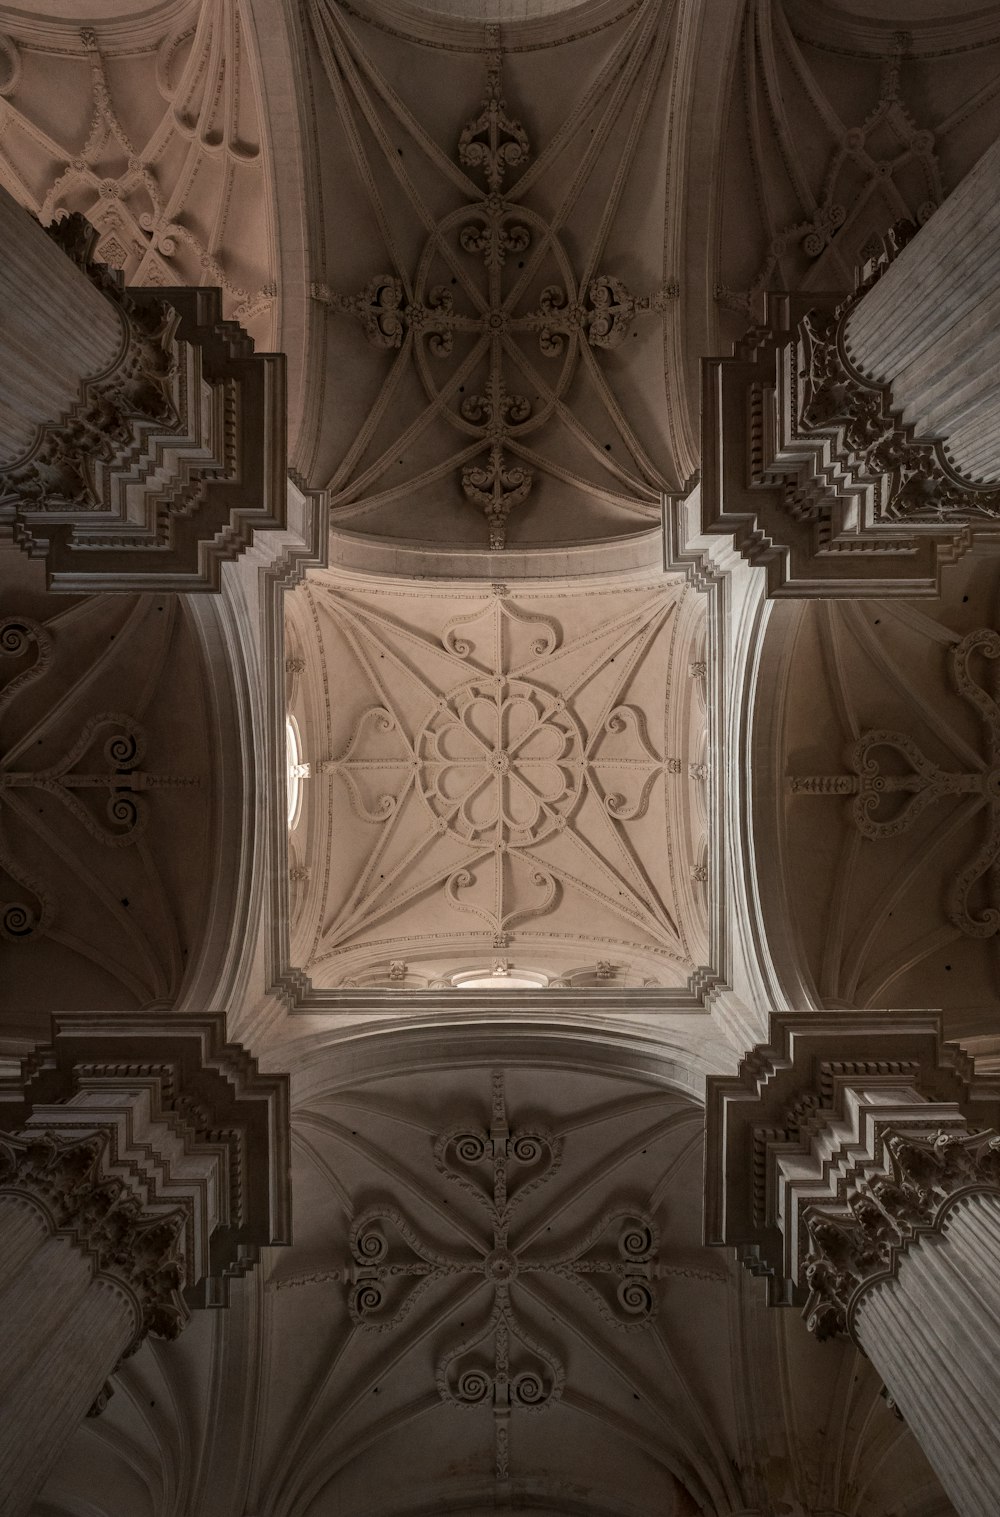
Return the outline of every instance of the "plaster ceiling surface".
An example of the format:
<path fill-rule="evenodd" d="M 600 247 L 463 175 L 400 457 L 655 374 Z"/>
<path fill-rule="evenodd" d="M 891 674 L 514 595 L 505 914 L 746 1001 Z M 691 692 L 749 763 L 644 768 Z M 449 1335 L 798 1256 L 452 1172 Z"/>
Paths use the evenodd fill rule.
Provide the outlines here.
<path fill-rule="evenodd" d="M 293 1246 L 269 1251 L 261 1270 L 233 1284 L 230 1310 L 198 1313 L 177 1343 L 148 1343 L 119 1369 L 108 1410 L 76 1431 L 34 1514 L 95 1512 L 112 1517 L 333 1517 L 363 1509 L 376 1517 L 483 1517 L 497 1510 L 529 1510 L 555 1517 L 723 1517 L 747 1511 L 883 1511 L 937 1517 L 949 1512 L 911 1435 L 880 1397 L 878 1376 L 849 1343 L 812 1341 L 796 1316 L 764 1307 L 762 1284 L 701 1240 L 702 1111 L 649 1068 L 575 1068 L 565 1049 L 552 1061 L 496 1046 L 496 1061 L 477 1049 L 361 1078 L 332 1063 L 305 1095 L 293 1077 Z"/>
<path fill-rule="evenodd" d="M 774 711 L 758 750 L 765 768 L 776 773 L 777 835 L 765 819 L 771 796 L 760 797 L 759 867 L 767 874 L 777 862 L 787 877 L 787 893 L 774 918 L 787 944 L 789 916 L 820 1004 L 867 1006 L 933 1005 L 946 1009 L 946 1034 L 956 1038 L 989 1030 L 996 1013 L 1000 940 L 996 888 L 1000 841 L 1000 710 L 996 704 L 998 559 L 994 553 L 972 552 L 945 571 L 941 599 L 913 602 L 805 603 L 773 618 L 766 657 L 780 670 L 773 696 L 762 697 L 760 709 Z"/>
<path fill-rule="evenodd" d="M 238 0 L 175 0 L 172 4 L 43 8 L 0 7 L 0 182 L 46 225 L 72 211 L 83 212 L 99 231 L 96 258 L 123 273 L 126 283 L 142 286 L 219 285 L 226 317 L 238 320 L 263 348 L 274 346 L 277 295 L 270 182 L 258 105 L 255 61 L 251 58 Z"/>
<path fill-rule="evenodd" d="M 298 464 L 313 485 L 330 485 L 333 531 L 449 549 L 550 546 L 627 539 L 656 530 L 662 493 L 683 487 L 672 438 L 676 405 L 663 351 L 678 293 L 665 233 L 672 8 L 656 3 L 588 6 L 522 26 L 424 18 L 412 7 L 346 7 L 327 0 L 309 0 L 308 62 L 321 224 L 314 297 L 323 328 L 312 387 L 314 454 Z"/>
<path fill-rule="evenodd" d="M 677 577 L 611 578 L 584 590 L 552 582 L 520 590 L 498 584 L 463 586 L 368 581 L 319 571 L 289 597 L 287 619 L 291 703 L 308 769 L 298 824 L 291 833 L 293 959 L 317 988 L 379 984 L 414 988 L 450 985 L 455 972 L 548 982 L 683 986 L 707 956 L 705 600 Z"/>
<path fill-rule="evenodd" d="M 922 225 L 1000 132 L 1000 14 L 995 6 L 923 4 L 832 5 L 822 0 L 752 0 L 745 8 L 743 32 L 727 93 L 727 123 L 719 161 L 716 291 L 723 336 L 735 341 L 760 313 L 763 290 L 853 290 L 855 268 L 881 246 L 881 237 L 900 219 Z"/>

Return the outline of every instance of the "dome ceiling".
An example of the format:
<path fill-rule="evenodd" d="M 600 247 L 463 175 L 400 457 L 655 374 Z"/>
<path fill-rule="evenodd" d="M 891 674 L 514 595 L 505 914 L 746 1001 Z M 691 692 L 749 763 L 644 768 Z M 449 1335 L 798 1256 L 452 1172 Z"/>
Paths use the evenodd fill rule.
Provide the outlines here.
<path fill-rule="evenodd" d="M 599 583 L 586 592 L 538 585 L 527 590 L 496 584 L 462 589 L 378 584 L 321 572 L 290 598 L 287 644 L 294 672 L 292 705 L 308 767 L 299 822 L 291 834 L 297 961 L 318 988 L 379 983 L 434 987 L 456 971 L 541 972 L 543 982 L 587 971 L 613 983 L 682 986 L 706 957 L 705 602 L 682 581 L 647 576 L 646 582 Z"/>

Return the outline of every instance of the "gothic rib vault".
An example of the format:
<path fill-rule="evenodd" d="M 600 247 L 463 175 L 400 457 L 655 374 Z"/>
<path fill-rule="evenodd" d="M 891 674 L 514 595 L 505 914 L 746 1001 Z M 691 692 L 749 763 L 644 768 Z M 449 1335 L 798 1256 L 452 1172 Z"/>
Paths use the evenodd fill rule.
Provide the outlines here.
<path fill-rule="evenodd" d="M 876 1096 L 911 1082 L 918 1129 L 920 1058 L 891 1058 L 911 1005 L 942 1005 L 945 1031 L 996 1067 L 1000 573 L 990 521 L 945 545 L 852 552 L 863 600 L 768 600 L 766 531 L 713 524 L 696 476 L 717 444 L 753 505 L 761 480 L 762 387 L 733 388 L 703 451 L 699 365 L 738 341 L 768 358 L 764 295 L 835 308 L 891 242 L 928 224 L 1000 129 L 997 6 L 916 0 L 905 28 L 888 0 L 583 0 L 45 0 L 0 6 L 0 182 L 45 224 L 80 210 L 96 228 L 98 255 L 135 287 L 217 286 L 222 316 L 288 357 L 288 507 L 242 539 L 203 596 L 137 590 L 66 594 L 14 517 L 0 519 L 0 648 L 0 976 L 16 1007 L 0 1017 L 0 1208 L 59 1181 L 62 1148 L 13 1137 L 17 1059 L 49 1039 L 49 1011 L 138 1017 L 154 1037 L 211 1008 L 239 1050 L 208 1049 L 191 1091 L 145 1046 L 61 1065 L 110 1124 L 65 1214 L 99 1266 L 109 1262 L 98 1160 L 141 1186 L 154 1147 L 130 1100 L 206 1193 L 223 1152 L 234 1213 L 242 1202 L 238 1125 L 215 1087 L 290 1089 L 282 1145 L 252 1165 L 257 1210 L 292 1200 L 291 1246 L 276 1216 L 253 1215 L 253 1240 L 225 1260 L 226 1309 L 196 1310 L 176 1341 L 137 1336 L 21 1517 L 468 1517 L 521 1509 L 549 1517 L 955 1517 L 955 1510 L 875 1367 L 846 1335 L 861 1230 L 876 1229 L 879 1268 L 900 1245 L 867 1199 L 911 1183 L 872 1117 L 872 1155 L 850 1149 L 816 1227 L 783 1239 L 795 1262 L 767 1283 L 839 1330 L 821 1344 L 732 1255 L 704 1244 L 704 1172 L 765 1212 L 772 1150 L 793 1168 L 845 1071 L 873 1077 Z M 770 1012 L 792 1009 L 821 1031 L 842 1008 L 882 1044 L 867 1063 L 839 1047 L 798 1063 L 763 1052 Z M 734 1155 L 704 1134 L 706 1077 L 769 1084 L 782 1093 Z M 993 1148 L 955 1110 L 932 1119 L 970 1151 L 995 1190 Z M 227 429 L 284 469 L 284 435 L 237 420 L 228 389 Z M 914 1172 L 943 1166 L 934 1131 L 918 1138 Z M 751 1231 L 732 1239 L 758 1275 L 772 1265 Z M 817 517 L 838 520 L 826 484 L 815 467 Z M 203 289 L 216 340 L 239 346 Z M 34 1055 L 27 1066 L 45 1092 L 52 1068 Z M 792 374 L 801 334 L 792 328 L 782 360 Z"/>
<path fill-rule="evenodd" d="M 317 987 L 373 983 L 447 986 L 460 971 L 539 974 L 542 985 L 589 973 L 612 985 L 683 985 L 707 959 L 707 764 L 705 714 L 705 603 L 683 580 L 605 583 L 583 592 L 564 586 L 407 587 L 324 576 L 313 577 L 287 604 L 291 702 L 308 771 L 291 835 L 296 960 Z"/>

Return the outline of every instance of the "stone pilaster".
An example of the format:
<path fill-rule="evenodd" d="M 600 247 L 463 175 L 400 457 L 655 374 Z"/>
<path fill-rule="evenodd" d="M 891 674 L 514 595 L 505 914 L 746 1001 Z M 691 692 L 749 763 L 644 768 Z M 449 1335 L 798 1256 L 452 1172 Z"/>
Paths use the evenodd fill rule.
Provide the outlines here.
<path fill-rule="evenodd" d="M 800 1305 L 807 1328 L 821 1338 L 846 1333 L 870 1356 L 962 1517 L 984 1517 L 998 1508 L 1000 1489 L 993 1408 L 1000 1402 L 1000 1285 L 993 1261 L 1000 1256 L 1000 1089 L 975 1080 L 961 1050 L 942 1043 L 937 1017 L 910 1013 L 831 1012 L 775 1016 L 770 1043 L 747 1056 L 737 1077 L 709 1079 L 706 1184 L 706 1241 L 733 1245 L 754 1273 L 766 1276 L 771 1303 Z M 940 1407 L 951 1407 L 944 1435 Z M 989 1410 L 964 1416 L 962 1407 Z"/>
<path fill-rule="evenodd" d="M 225 1043 L 222 1018 L 176 1016 L 168 1011 L 133 1014 L 56 1017 L 52 1043 L 24 1063 L 21 1079 L 0 1082 L 0 1229 L 5 1242 L 0 1271 L 0 1307 L 6 1349 L 0 1367 L 0 1410 L 6 1431 L 0 1456 L 0 1517 L 17 1517 L 26 1512 L 66 1439 L 83 1416 L 105 1405 L 115 1367 L 149 1335 L 172 1339 L 183 1329 L 193 1307 L 225 1305 L 229 1280 L 252 1266 L 262 1244 L 288 1241 L 288 1093 L 283 1077 L 262 1076 L 242 1049 Z"/>

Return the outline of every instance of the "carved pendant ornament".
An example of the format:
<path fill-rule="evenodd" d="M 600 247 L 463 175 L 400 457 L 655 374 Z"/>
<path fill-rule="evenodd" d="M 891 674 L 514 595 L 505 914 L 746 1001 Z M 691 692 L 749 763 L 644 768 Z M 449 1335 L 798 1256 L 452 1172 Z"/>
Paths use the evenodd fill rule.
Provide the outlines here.
<path fill-rule="evenodd" d="M 678 290 L 670 283 L 649 294 L 635 296 L 619 277 L 599 272 L 580 279 L 555 227 L 525 203 L 530 176 L 522 189 L 512 175 L 528 166 L 533 151 L 524 125 L 510 114 L 503 91 L 499 26 L 486 26 L 486 85 L 480 112 L 460 130 L 456 156 L 463 170 L 462 190 L 471 200 L 433 225 L 415 273 L 378 273 L 358 294 L 340 294 L 321 282 L 313 285 L 313 297 L 360 322 L 369 343 L 414 361 L 430 405 L 461 437 L 457 476 L 463 495 L 486 516 L 491 550 L 506 547 L 510 512 L 527 499 L 546 463 L 537 450 L 537 434 L 554 416 L 565 420 L 566 395 L 581 360 L 581 350 L 620 349 L 638 317 L 662 313 Z M 527 295 L 544 259 L 557 270 L 557 281 L 543 286 L 534 306 Z M 435 282 L 442 264 L 455 272 L 450 284 Z M 532 357 L 528 336 L 535 336 L 541 366 Z"/>
<path fill-rule="evenodd" d="M 393 1207 L 377 1204 L 356 1217 L 350 1233 L 349 1309 L 354 1323 L 367 1332 L 394 1330 L 424 1293 L 446 1280 L 479 1280 L 488 1298 L 481 1321 L 470 1335 L 446 1346 L 437 1366 L 437 1387 L 442 1400 L 464 1411 L 488 1410 L 494 1419 L 497 1480 L 507 1480 L 510 1472 L 511 1415 L 543 1411 L 562 1395 L 566 1370 L 555 1351 L 535 1338 L 525 1322 L 519 1298 L 520 1283 L 554 1277 L 577 1284 L 608 1324 L 621 1331 L 641 1330 L 651 1324 L 656 1312 L 655 1283 L 659 1278 L 657 1229 L 651 1217 L 635 1210 L 607 1211 L 568 1247 L 549 1249 L 518 1240 L 518 1212 L 525 1198 L 551 1180 L 562 1159 L 562 1138 L 544 1128 L 511 1126 L 502 1074 L 493 1073 L 490 1124 L 450 1128 L 434 1140 L 434 1160 L 440 1174 L 475 1199 L 484 1225 L 474 1251 L 454 1255 L 435 1247 Z"/>
<path fill-rule="evenodd" d="M 791 795 L 813 797 L 849 797 L 851 822 L 865 838 L 878 842 L 897 838 L 908 832 L 927 809 L 950 798 L 975 797 L 984 820 L 984 839 L 975 854 L 948 885 L 946 899 L 947 920 L 967 937 L 988 938 L 1000 931 L 1000 902 L 997 898 L 996 867 L 1000 854 L 1000 708 L 992 692 L 972 674 L 973 658 L 986 659 L 994 686 L 1000 653 L 1000 634 L 990 629 L 977 629 L 950 648 L 949 656 L 954 688 L 978 716 L 984 729 L 980 767 L 967 773 L 946 770 L 927 758 L 914 740 L 906 734 L 888 730 L 866 730 L 846 755 L 853 774 L 793 776 L 786 781 Z M 978 905 L 971 903 L 976 892 L 983 898 Z"/>
<path fill-rule="evenodd" d="M 850 1332 L 854 1310 L 863 1291 L 894 1274 L 901 1255 L 925 1233 L 939 1231 L 948 1211 L 965 1197 L 987 1192 L 1000 1196 L 1000 1135 L 992 1131 L 966 1135 L 943 1129 L 926 1137 L 886 1129 L 882 1134 L 884 1174 L 861 1178 L 853 1185 L 845 1208 L 832 1213 L 814 1208 L 807 1214 L 804 1232 L 808 1255 L 803 1276 L 810 1293 L 804 1312 L 808 1327 L 819 1339 Z"/>

